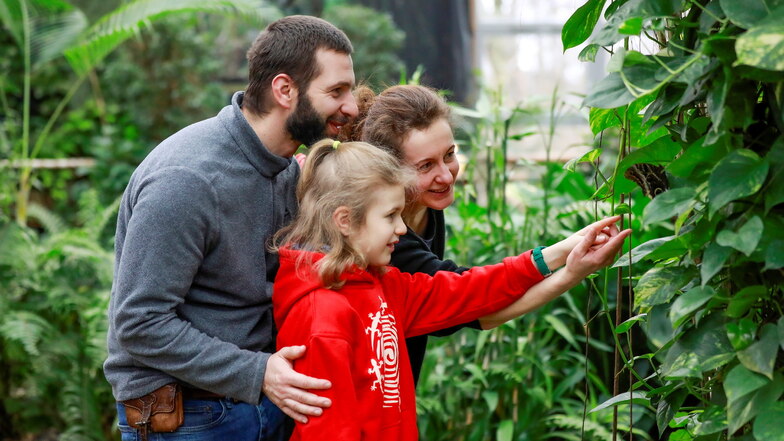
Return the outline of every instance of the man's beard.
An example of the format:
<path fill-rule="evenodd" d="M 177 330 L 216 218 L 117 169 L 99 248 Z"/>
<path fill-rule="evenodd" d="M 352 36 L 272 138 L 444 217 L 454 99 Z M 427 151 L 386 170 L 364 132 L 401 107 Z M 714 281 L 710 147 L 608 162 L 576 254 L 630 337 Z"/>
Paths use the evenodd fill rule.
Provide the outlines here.
<path fill-rule="evenodd" d="M 306 146 L 311 146 L 316 142 L 326 137 L 326 119 L 322 118 L 314 108 L 306 94 L 299 95 L 296 110 L 286 119 L 286 128 L 291 137 L 295 140 Z"/>

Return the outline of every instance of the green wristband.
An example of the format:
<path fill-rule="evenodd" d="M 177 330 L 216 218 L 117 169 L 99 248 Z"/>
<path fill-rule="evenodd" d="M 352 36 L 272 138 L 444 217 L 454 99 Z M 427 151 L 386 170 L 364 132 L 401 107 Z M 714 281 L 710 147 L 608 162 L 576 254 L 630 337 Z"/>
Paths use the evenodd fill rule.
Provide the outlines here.
<path fill-rule="evenodd" d="M 540 273 L 545 277 L 552 275 L 552 272 L 544 260 L 543 254 L 542 253 L 542 249 L 547 248 L 544 246 L 541 246 L 534 248 L 532 253 L 534 261 Z"/>

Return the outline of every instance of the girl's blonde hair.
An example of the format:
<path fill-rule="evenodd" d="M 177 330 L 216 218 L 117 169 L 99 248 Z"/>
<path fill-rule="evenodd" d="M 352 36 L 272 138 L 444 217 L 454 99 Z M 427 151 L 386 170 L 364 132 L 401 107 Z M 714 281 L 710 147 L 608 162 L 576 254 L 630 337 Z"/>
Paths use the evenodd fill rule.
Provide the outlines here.
<path fill-rule="evenodd" d="M 304 250 L 322 252 L 326 255 L 316 264 L 317 274 L 326 288 L 340 288 L 343 284 L 339 275 L 353 266 L 365 267 L 367 263 L 365 256 L 353 248 L 339 230 L 333 219 L 333 214 L 338 207 L 348 207 L 351 226 L 359 228 L 364 224 L 367 210 L 373 200 L 372 196 L 375 188 L 388 185 L 403 187 L 407 193 L 414 188 L 415 177 L 412 170 L 402 165 L 395 157 L 383 150 L 364 142 L 341 142 L 325 139 L 311 147 L 303 168 L 297 188 L 299 211 L 293 222 L 275 235 L 274 242 L 275 250 L 285 245 Z M 313 257 L 310 253 L 301 253 L 296 263 L 298 273 L 303 267 L 311 267 L 312 262 L 303 260 Z"/>

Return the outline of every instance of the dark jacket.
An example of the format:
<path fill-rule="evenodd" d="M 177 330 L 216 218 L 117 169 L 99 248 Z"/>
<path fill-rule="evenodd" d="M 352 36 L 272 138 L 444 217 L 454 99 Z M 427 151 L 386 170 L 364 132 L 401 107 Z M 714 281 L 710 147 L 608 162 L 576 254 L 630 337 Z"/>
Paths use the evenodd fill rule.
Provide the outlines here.
<path fill-rule="evenodd" d="M 433 238 L 432 247 L 429 247 L 426 241 L 409 228 L 407 232 L 396 245 L 391 260 L 391 265 L 403 272 L 412 273 L 420 272 L 432 275 L 439 271 L 446 271 L 460 273 L 468 269 L 467 267 L 461 267 L 451 260 L 444 260 L 445 242 L 445 224 L 443 211 L 428 209 L 428 230 L 424 235 Z M 424 359 L 428 336 L 424 335 L 405 339 L 415 383 L 417 383 Z M 475 320 L 474 321 L 436 331 L 429 334 L 435 336 L 447 336 L 465 327 L 481 329 L 479 322 Z"/>

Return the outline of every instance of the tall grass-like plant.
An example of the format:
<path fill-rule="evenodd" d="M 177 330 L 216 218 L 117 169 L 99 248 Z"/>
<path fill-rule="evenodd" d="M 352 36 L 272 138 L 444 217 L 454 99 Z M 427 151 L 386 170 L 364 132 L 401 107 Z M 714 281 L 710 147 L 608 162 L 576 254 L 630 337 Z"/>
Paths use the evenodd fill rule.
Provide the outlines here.
<path fill-rule="evenodd" d="M 634 401 L 656 409 L 657 438 L 673 440 L 782 440 L 780 422 L 784 414 L 784 316 L 781 305 L 784 298 L 784 52 L 784 2 L 776 0 L 587 0 L 565 24 L 562 35 L 565 49 L 588 43 L 578 57 L 591 62 L 598 50 L 610 51 L 609 74 L 588 93 L 584 103 L 590 107 L 590 123 L 598 137 L 608 130 L 619 130 L 622 155 L 599 193 L 614 198 L 635 188 L 633 181 L 653 198 L 640 216 L 646 227 L 665 226 L 670 234 L 642 243 L 619 261 L 639 275 L 623 285 L 633 287 L 634 320 L 616 327 L 620 335 L 635 327 L 645 331 L 646 351 L 638 354 L 625 353 L 623 358 L 643 361 L 653 372 L 636 379 L 628 390 L 621 390 L 594 412 L 605 413 L 618 404 Z M 615 375 L 624 375 L 641 364 L 624 363 Z"/>

